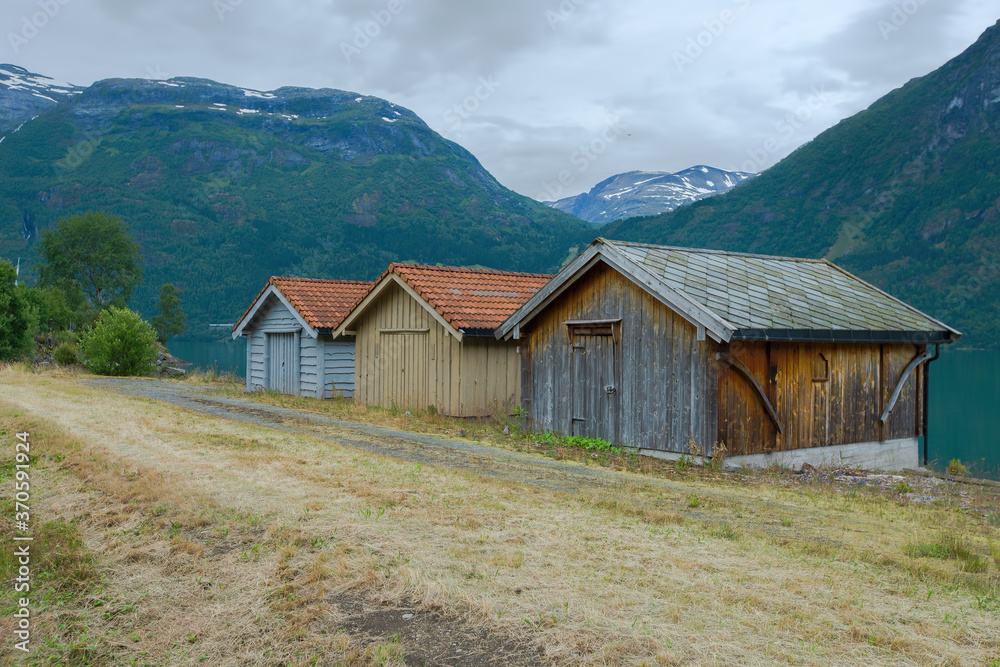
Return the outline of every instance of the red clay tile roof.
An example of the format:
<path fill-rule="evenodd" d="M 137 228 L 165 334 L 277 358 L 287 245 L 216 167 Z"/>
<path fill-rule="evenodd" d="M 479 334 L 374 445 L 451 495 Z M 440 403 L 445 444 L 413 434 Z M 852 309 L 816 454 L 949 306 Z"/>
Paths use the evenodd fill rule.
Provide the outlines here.
<path fill-rule="evenodd" d="M 310 326 L 316 329 L 334 329 L 339 326 L 355 306 L 369 291 L 375 284 L 371 282 L 366 282 L 308 279 L 289 277 L 272 277 L 237 323 L 237 328 L 269 287 L 275 286 Z"/>
<path fill-rule="evenodd" d="M 456 329 L 467 331 L 486 330 L 493 331 L 546 284 L 552 279 L 552 275 L 518 273 L 448 267 L 420 266 L 401 264 L 391 264 L 378 282 L 394 272 L 408 284 Z"/>

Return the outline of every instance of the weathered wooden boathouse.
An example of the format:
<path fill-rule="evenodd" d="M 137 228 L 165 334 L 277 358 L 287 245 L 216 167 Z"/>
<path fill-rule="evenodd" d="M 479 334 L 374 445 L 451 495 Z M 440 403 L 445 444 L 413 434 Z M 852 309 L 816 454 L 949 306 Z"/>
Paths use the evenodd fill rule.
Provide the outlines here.
<path fill-rule="evenodd" d="M 401 264 L 392 264 L 334 332 L 334 337 L 356 336 L 355 400 L 366 405 L 422 409 L 431 407 L 448 416 L 471 417 L 487 415 L 506 402 L 516 407 L 520 392 L 520 369 L 519 342 L 498 340 L 494 330 L 553 277 L 545 275 Z"/>
<path fill-rule="evenodd" d="M 336 395 L 352 396 L 354 392 L 355 341 L 349 336 L 334 336 L 333 332 L 372 286 L 372 282 L 360 282 L 272 277 L 234 327 L 232 334 L 234 339 L 244 335 L 247 339 L 247 392 L 261 389 L 319 398 L 331 398 Z"/>
<path fill-rule="evenodd" d="M 891 470 L 919 464 L 919 439 L 926 432 L 928 363 L 935 358 L 939 345 L 958 340 L 960 333 L 824 260 L 807 260 L 597 240 L 497 329 L 497 338 L 521 342 L 522 404 L 536 430 L 601 438 L 663 458 L 725 455 L 736 465 L 852 464 Z"/>

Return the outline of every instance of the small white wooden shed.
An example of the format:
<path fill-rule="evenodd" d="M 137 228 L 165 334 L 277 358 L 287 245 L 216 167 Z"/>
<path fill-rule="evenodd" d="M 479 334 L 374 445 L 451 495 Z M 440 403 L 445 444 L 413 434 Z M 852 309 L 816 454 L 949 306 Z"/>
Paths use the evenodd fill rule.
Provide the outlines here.
<path fill-rule="evenodd" d="M 278 277 L 272 277 L 233 329 L 233 338 L 247 337 L 247 391 L 274 390 L 287 394 L 324 398 L 331 398 L 336 395 L 353 397 L 355 385 L 355 337 L 343 335 L 334 339 L 333 332 L 371 288 L 374 283 Z"/>

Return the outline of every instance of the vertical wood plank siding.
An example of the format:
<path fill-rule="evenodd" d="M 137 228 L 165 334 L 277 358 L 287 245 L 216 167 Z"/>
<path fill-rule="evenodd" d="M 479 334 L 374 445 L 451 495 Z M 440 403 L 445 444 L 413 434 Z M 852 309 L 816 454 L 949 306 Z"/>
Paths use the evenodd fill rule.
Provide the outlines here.
<path fill-rule="evenodd" d="M 729 455 L 744 455 L 915 437 L 922 435 L 922 369 L 909 378 L 886 426 L 880 423 L 880 417 L 904 369 L 920 350 L 915 345 L 820 344 L 809 343 L 733 343 L 727 351 L 743 362 L 767 391 L 784 426 L 785 434 L 779 434 L 746 381 L 723 364 L 719 370 L 719 421 L 718 440 L 726 445 Z M 819 371 L 827 369 L 825 377 Z"/>
<path fill-rule="evenodd" d="M 363 404 L 406 409 L 424 409 L 432 405 L 442 414 L 461 417 L 484 416 L 513 397 L 513 406 L 519 401 L 520 360 L 517 342 L 500 342 L 490 339 L 465 338 L 461 343 L 438 323 L 424 307 L 398 286 L 392 284 L 357 322 L 355 399 Z"/>
<path fill-rule="evenodd" d="M 697 329 L 632 282 L 601 263 L 576 282 L 531 323 L 522 336 L 524 406 L 537 430 L 609 438 L 622 445 L 676 453 L 690 453 L 692 440 L 699 453 L 711 456 L 717 435 L 718 397 L 717 344 L 697 341 Z M 572 336 L 568 321 L 621 319 L 612 341 L 588 341 L 586 336 Z M 618 377 L 614 394 L 607 395 L 602 378 L 612 373 Z M 581 410 L 574 430 L 574 399 L 584 402 Z M 615 369 L 609 365 L 608 345 L 614 345 Z"/>
<path fill-rule="evenodd" d="M 724 444 L 728 455 L 745 455 L 916 437 L 922 434 L 924 368 L 910 376 L 886 425 L 879 419 L 905 367 L 922 350 L 913 345 L 735 342 L 730 345 L 698 341 L 696 328 L 610 267 L 599 263 L 555 300 L 522 331 L 522 403 L 537 430 L 605 438 L 627 446 L 678 453 L 690 453 L 692 440 L 699 453 L 711 455 L 716 444 Z M 715 358 L 718 351 L 727 352 L 743 362 L 759 382 L 785 430 L 780 434 L 753 387 L 738 373 Z M 575 334 L 567 322 L 621 319 L 611 338 Z M 608 394 L 603 386 L 617 382 L 616 393 Z M 580 334 L 595 330 L 579 327 Z"/>

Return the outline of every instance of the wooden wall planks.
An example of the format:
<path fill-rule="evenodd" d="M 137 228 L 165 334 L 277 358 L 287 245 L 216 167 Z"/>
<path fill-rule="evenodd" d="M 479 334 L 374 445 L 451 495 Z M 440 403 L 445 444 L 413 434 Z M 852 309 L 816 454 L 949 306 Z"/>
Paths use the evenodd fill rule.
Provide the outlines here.
<path fill-rule="evenodd" d="M 720 371 L 719 395 L 720 407 L 719 440 L 725 442 L 730 454 L 755 454 L 813 447 L 823 447 L 915 437 L 922 434 L 922 371 L 909 378 L 887 425 L 880 424 L 880 416 L 903 370 L 919 351 L 915 345 L 819 344 L 812 343 L 733 343 L 729 352 L 744 362 L 773 397 L 773 405 L 785 425 L 785 434 L 778 434 L 747 384 L 734 372 L 725 368 Z M 825 363 L 828 371 L 825 381 L 814 372 Z"/>
<path fill-rule="evenodd" d="M 464 417 L 486 416 L 513 397 L 512 405 L 518 405 L 520 389 L 520 359 L 517 342 L 465 337 L 461 343 L 452 335 L 419 303 L 401 288 L 393 284 L 357 322 L 355 399 L 365 404 L 406 409 L 423 409 L 433 405 L 442 414 Z"/>
<path fill-rule="evenodd" d="M 715 343 L 697 341 L 697 328 L 661 304 L 640 287 L 604 264 L 598 264 L 564 293 L 522 332 L 522 363 L 526 366 L 521 393 L 535 429 L 560 433 L 614 438 L 619 444 L 667 452 L 690 453 L 692 440 L 699 452 L 710 456 L 716 439 L 718 380 Z M 593 336 L 573 336 L 566 321 L 619 320 L 613 341 L 595 341 Z M 607 395 L 604 377 L 613 372 L 617 376 L 614 394 Z M 615 358 L 613 371 L 605 360 Z M 614 345 L 614 353 L 608 353 L 607 345 Z M 573 423 L 574 416 L 585 421 Z M 587 354 L 599 357 L 588 360 Z"/>
<path fill-rule="evenodd" d="M 906 365 L 920 350 L 914 345 L 736 342 L 726 345 L 697 340 L 697 328 L 607 265 L 598 264 L 573 284 L 522 330 L 522 404 L 537 430 L 615 439 L 620 445 L 687 454 L 693 441 L 696 451 L 710 456 L 716 443 L 725 443 L 728 455 L 744 455 L 915 437 L 922 434 L 922 368 L 909 379 L 887 424 L 880 424 L 880 415 Z M 605 354 L 592 329 L 576 335 L 568 322 L 618 320 L 614 337 L 617 392 L 610 398 L 595 390 L 609 371 L 598 355 Z M 715 359 L 717 351 L 726 351 L 742 361 L 760 382 L 784 427 L 780 435 L 757 395 L 743 377 Z"/>

